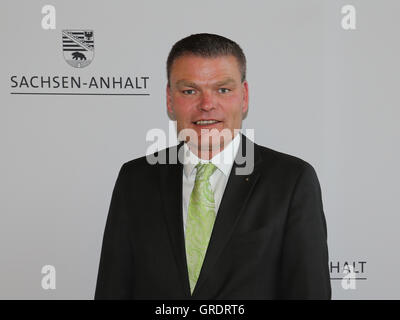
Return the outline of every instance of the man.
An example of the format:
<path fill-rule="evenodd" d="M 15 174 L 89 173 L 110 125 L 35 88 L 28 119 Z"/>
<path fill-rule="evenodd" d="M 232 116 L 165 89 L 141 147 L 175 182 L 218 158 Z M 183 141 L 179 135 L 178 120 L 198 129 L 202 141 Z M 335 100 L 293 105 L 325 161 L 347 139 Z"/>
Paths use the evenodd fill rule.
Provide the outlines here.
<path fill-rule="evenodd" d="M 178 41 L 172 48 L 167 61 L 167 108 L 170 116 L 176 119 L 178 136 L 182 142 L 178 146 L 164 150 L 151 156 L 129 161 L 122 166 L 114 190 L 105 229 L 95 299 L 330 299 L 331 291 L 328 264 L 327 233 L 319 183 L 313 167 L 301 159 L 257 145 L 237 131 L 241 128 L 242 120 L 248 109 L 248 84 L 246 80 L 246 61 L 243 52 L 235 42 L 221 36 L 209 34 L 196 34 Z"/>

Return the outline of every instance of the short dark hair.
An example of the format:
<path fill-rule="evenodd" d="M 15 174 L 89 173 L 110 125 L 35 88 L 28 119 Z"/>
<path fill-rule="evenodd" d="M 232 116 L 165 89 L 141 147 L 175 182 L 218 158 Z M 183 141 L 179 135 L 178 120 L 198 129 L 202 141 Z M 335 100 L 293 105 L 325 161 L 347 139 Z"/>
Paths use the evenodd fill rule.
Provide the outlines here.
<path fill-rule="evenodd" d="M 237 60 L 241 74 L 241 80 L 242 82 L 246 80 L 246 59 L 242 50 L 238 44 L 227 38 L 216 34 L 200 33 L 198 34 L 193 34 L 180 40 L 174 44 L 168 56 L 167 63 L 167 72 L 168 86 L 169 84 L 171 69 L 173 62 L 178 58 L 184 55 L 188 54 L 211 58 L 222 56 L 226 56 L 233 55 Z"/>

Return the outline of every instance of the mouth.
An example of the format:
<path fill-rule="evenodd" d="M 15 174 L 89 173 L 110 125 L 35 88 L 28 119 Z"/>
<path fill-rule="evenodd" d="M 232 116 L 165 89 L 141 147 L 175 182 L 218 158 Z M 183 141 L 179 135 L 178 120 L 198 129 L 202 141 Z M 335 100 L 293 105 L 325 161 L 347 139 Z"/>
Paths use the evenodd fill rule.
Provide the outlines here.
<path fill-rule="evenodd" d="M 204 119 L 200 120 L 192 122 L 194 124 L 198 126 L 205 127 L 209 126 L 213 126 L 214 125 L 222 122 L 222 121 L 211 119 Z"/>

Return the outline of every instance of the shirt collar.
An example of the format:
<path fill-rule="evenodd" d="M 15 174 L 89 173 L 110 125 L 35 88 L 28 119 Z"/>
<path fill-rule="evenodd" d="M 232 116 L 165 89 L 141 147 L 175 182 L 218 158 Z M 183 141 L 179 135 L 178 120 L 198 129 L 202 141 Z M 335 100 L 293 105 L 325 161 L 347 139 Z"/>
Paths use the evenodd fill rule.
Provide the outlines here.
<path fill-rule="evenodd" d="M 198 163 L 207 163 L 211 162 L 227 177 L 229 176 L 232 166 L 237 154 L 240 143 L 241 135 L 239 132 L 232 141 L 219 153 L 209 160 L 204 160 L 199 158 L 194 154 L 190 150 L 188 146 L 184 142 L 184 161 L 183 168 L 185 176 L 188 177 L 193 173 L 193 171 Z"/>

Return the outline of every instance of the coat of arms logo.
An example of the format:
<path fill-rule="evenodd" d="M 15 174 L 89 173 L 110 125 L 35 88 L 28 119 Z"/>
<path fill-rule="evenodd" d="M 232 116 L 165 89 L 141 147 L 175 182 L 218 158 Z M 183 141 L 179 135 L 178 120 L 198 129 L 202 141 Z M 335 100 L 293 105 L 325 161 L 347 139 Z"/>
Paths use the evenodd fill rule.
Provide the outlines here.
<path fill-rule="evenodd" d="M 80 68 L 86 67 L 90 64 L 94 57 L 94 34 L 93 30 L 62 30 L 63 51 L 64 57 L 67 63 L 73 67 Z"/>

